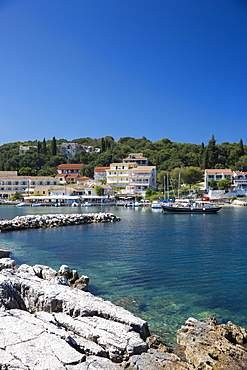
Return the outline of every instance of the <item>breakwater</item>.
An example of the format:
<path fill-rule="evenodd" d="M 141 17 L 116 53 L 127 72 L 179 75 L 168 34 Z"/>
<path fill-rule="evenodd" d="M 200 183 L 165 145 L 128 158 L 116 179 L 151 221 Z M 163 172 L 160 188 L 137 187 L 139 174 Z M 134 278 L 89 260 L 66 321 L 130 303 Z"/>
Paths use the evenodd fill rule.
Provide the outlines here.
<path fill-rule="evenodd" d="M 11 220 L 0 220 L 0 232 L 4 232 L 21 230 L 28 229 L 55 227 L 65 226 L 86 224 L 93 223 L 99 223 L 120 221 L 120 218 L 111 213 L 103 213 L 99 213 L 81 214 L 51 214 L 33 215 L 17 216 Z"/>

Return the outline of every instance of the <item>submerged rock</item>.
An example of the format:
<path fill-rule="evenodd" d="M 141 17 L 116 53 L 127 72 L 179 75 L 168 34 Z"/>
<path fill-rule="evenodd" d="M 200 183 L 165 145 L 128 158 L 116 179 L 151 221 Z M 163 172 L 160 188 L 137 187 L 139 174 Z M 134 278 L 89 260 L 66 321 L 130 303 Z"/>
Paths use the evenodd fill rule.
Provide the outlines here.
<path fill-rule="evenodd" d="M 203 322 L 190 318 L 177 333 L 178 346 L 174 349 L 167 346 L 156 336 L 150 336 L 147 323 L 124 309 L 87 292 L 71 288 L 67 278 L 72 274 L 68 267 L 61 266 L 58 277 L 48 266 L 38 265 L 33 266 L 22 265 L 17 269 L 12 261 L 0 259 L 0 266 L 3 266 L 0 273 L 0 369 L 47 370 L 61 369 L 74 370 L 94 370 L 98 369 L 115 370 L 125 369 L 130 370 L 226 370 L 242 370 L 247 369 L 247 334 L 246 330 L 231 323 L 219 325 L 214 318 L 209 318 Z M 75 272 L 71 275 L 76 276 Z"/>

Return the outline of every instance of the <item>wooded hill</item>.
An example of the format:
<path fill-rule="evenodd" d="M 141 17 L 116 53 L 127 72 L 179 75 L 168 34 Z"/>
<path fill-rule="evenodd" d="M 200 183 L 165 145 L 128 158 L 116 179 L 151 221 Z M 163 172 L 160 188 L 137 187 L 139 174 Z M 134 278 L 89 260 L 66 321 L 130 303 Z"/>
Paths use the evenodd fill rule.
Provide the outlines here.
<path fill-rule="evenodd" d="M 242 139 L 237 143 L 233 143 L 225 142 L 221 144 L 217 144 L 213 135 L 206 145 L 202 144 L 178 143 L 170 141 L 168 138 L 164 138 L 159 141 L 153 142 L 144 137 L 137 139 L 130 137 L 124 137 L 116 141 L 110 135 L 100 139 L 84 138 L 75 139 L 71 141 L 79 144 L 101 148 L 101 153 L 90 153 L 83 151 L 78 152 L 75 156 L 69 159 L 67 163 L 83 163 L 82 175 L 93 177 L 95 167 L 100 166 L 109 166 L 111 163 L 120 162 L 132 152 L 142 153 L 149 160 L 149 164 L 157 167 L 158 182 L 161 181 L 164 172 L 173 170 L 175 168 L 196 167 L 202 170 L 206 168 L 231 168 L 232 170 L 247 171 L 247 147 L 243 143 Z M 53 176 L 57 173 L 56 169 L 59 164 L 66 163 L 66 159 L 57 152 L 56 146 L 64 142 L 69 142 L 65 139 L 58 139 L 53 138 L 52 140 L 17 142 L 5 144 L 0 147 L 0 170 L 4 171 L 13 170 L 17 170 L 20 175 L 49 175 Z M 31 149 L 23 155 L 19 154 L 19 145 L 36 146 L 36 149 Z"/>

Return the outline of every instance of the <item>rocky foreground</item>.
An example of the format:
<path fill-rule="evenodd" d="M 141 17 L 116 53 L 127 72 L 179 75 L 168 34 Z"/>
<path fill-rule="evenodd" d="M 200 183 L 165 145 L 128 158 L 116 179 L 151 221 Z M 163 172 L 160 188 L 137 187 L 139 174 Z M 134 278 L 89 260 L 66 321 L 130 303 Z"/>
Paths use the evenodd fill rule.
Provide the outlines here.
<path fill-rule="evenodd" d="M 0 369 L 51 370 L 61 369 L 74 370 L 118 369 L 139 370 L 165 369 L 170 370 L 226 370 L 247 369 L 247 333 L 244 328 L 238 327 L 230 322 L 226 324 L 218 325 L 215 319 L 211 318 L 202 323 L 190 317 L 177 334 L 178 347 L 174 348 L 169 348 L 156 337 L 150 335 L 147 323 L 120 307 L 93 295 L 86 291 L 87 277 L 79 277 L 66 266 L 61 266 L 59 274 L 47 266 L 37 265 L 33 266 L 23 265 L 16 269 L 15 261 L 9 258 L 1 258 L 0 263 Z M 84 280 L 83 290 L 70 287 L 78 280 Z"/>

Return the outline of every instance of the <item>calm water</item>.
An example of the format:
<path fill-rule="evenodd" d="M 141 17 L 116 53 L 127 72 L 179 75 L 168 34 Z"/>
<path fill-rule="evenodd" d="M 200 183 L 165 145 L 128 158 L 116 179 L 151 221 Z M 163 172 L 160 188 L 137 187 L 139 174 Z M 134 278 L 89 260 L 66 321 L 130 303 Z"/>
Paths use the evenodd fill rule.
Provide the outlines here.
<path fill-rule="evenodd" d="M 46 264 L 58 270 L 61 264 L 65 264 L 90 277 L 89 291 L 122 306 L 148 321 L 152 333 L 157 333 L 169 344 L 174 344 L 177 330 L 189 316 L 202 320 L 213 314 L 219 322 L 232 321 L 236 324 L 247 328 L 247 253 L 246 242 L 247 208 L 225 208 L 215 215 L 197 215 L 165 214 L 158 210 L 144 209 L 131 209 L 113 207 L 101 209 L 122 217 L 119 223 L 96 224 L 6 233 L 0 234 L 1 242 L 0 247 L 9 249 L 19 265 L 23 263 L 33 264 Z M 87 208 L 21 208 L 0 206 L 0 218 L 10 219 L 18 215 L 36 213 L 51 213 L 62 212 L 79 213 L 98 212 L 100 208 L 93 207 Z"/>

